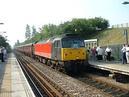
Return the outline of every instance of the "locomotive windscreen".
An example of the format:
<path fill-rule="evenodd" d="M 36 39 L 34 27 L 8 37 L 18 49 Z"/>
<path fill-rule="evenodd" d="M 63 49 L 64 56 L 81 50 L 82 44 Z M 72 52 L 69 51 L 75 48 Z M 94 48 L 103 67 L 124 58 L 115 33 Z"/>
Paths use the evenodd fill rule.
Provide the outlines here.
<path fill-rule="evenodd" d="M 62 47 L 65 48 L 77 48 L 84 47 L 84 40 L 83 40 L 76 38 L 66 38 L 68 39 L 63 39 L 62 42 Z"/>

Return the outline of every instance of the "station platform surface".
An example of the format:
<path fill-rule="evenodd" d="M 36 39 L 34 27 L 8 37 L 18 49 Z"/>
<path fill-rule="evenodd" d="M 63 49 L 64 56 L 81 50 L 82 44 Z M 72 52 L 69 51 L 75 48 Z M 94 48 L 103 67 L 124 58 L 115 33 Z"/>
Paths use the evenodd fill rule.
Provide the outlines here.
<path fill-rule="evenodd" d="M 27 80 L 24 75 L 14 55 L 15 54 L 10 54 L 8 58 L 5 62 L 1 62 L 1 59 L 0 62 L 0 97 L 35 97 L 35 96 L 32 91 L 27 81 Z"/>
<path fill-rule="evenodd" d="M 124 74 L 125 75 L 129 75 L 129 64 L 123 64 L 120 62 L 115 62 L 111 61 L 107 62 L 103 61 L 89 61 L 89 64 L 93 67 L 100 69 L 109 71 L 115 73 Z"/>

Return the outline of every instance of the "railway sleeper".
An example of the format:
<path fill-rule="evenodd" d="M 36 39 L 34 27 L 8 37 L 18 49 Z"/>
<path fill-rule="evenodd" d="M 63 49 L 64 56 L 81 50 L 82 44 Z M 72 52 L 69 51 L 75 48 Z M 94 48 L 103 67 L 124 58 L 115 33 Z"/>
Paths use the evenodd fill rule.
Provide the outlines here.
<path fill-rule="evenodd" d="M 125 92 L 120 94 L 119 93 L 118 97 L 129 97 L 129 92 Z"/>
<path fill-rule="evenodd" d="M 115 96 L 118 97 L 124 97 L 127 93 L 123 93 L 123 91 L 121 90 L 118 92 L 117 93 Z M 128 95 L 129 95 L 129 94 L 128 94 Z"/>
<path fill-rule="evenodd" d="M 110 93 L 112 91 L 112 87 L 109 88 L 109 87 L 106 88 L 102 91 Z"/>
<path fill-rule="evenodd" d="M 109 94 L 116 95 L 119 93 L 120 89 L 112 88 L 112 92 Z"/>
<path fill-rule="evenodd" d="M 106 84 L 100 84 L 99 86 L 95 86 L 100 89 L 104 89 L 106 86 Z"/>

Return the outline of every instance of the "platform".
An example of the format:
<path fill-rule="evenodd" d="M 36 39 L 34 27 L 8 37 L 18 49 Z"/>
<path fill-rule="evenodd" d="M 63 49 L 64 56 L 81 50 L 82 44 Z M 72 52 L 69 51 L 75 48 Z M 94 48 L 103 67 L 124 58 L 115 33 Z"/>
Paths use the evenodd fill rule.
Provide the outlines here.
<path fill-rule="evenodd" d="M 0 60 L 0 97 L 35 97 L 35 96 L 32 91 L 27 81 L 27 80 L 24 75 L 14 55 L 15 54 L 10 54 L 8 60 L 4 61 L 6 62 L 1 62 Z"/>
<path fill-rule="evenodd" d="M 95 61 L 89 61 L 89 63 L 92 67 L 99 68 L 100 69 L 109 71 L 113 73 L 117 73 L 127 75 L 129 75 L 129 64 L 123 64 L 119 62 L 115 62 L 111 61 L 112 62 L 108 61 L 110 62 L 99 61 L 101 62 Z"/>

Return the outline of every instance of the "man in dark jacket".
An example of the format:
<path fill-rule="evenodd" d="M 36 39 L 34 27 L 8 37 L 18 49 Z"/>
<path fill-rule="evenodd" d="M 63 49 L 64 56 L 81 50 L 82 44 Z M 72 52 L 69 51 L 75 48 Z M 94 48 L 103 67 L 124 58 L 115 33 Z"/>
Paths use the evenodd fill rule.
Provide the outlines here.
<path fill-rule="evenodd" d="M 2 47 L 0 47 L 0 60 L 2 60 Z"/>
<path fill-rule="evenodd" d="M 2 47 L 1 52 L 1 61 L 4 62 L 4 47 Z"/>

